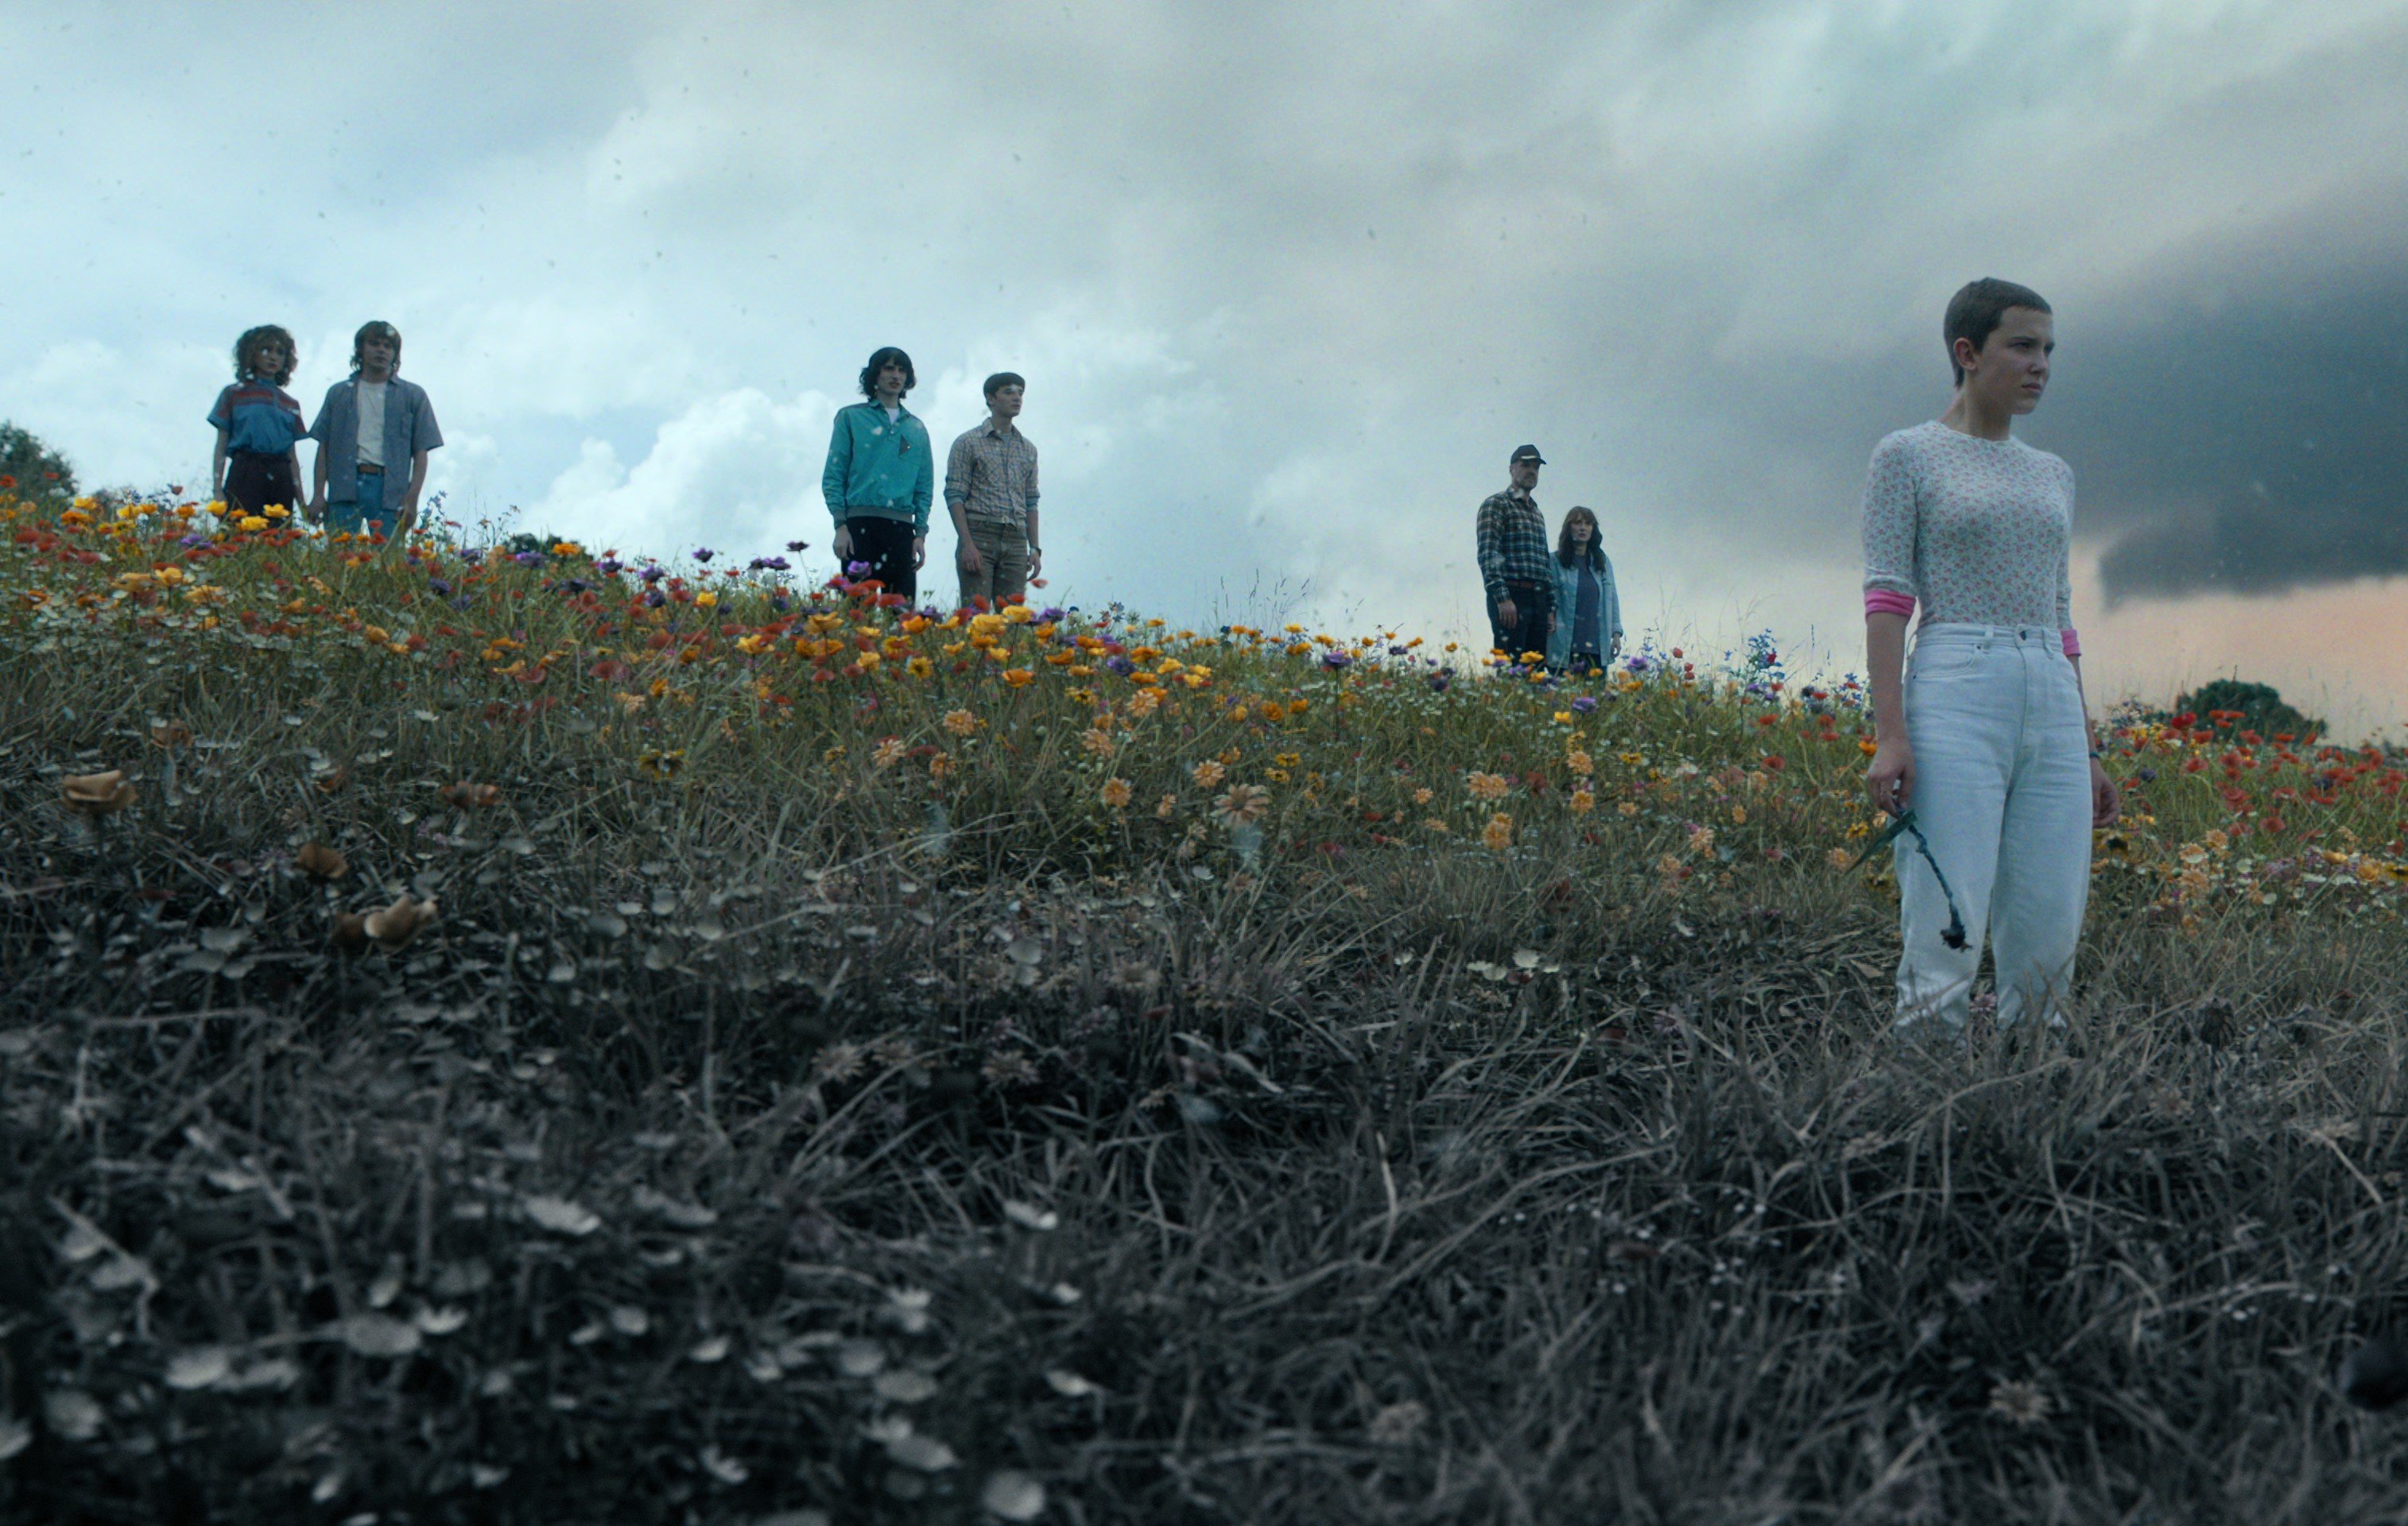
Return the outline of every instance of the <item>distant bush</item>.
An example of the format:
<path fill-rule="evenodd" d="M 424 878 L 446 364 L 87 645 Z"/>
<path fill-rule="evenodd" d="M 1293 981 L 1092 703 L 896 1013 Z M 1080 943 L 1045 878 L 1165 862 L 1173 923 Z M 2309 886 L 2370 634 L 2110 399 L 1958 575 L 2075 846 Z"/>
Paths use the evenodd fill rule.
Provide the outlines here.
<path fill-rule="evenodd" d="M 2283 700 L 2272 686 L 2229 678 L 2214 680 L 2177 698 L 2175 711 L 2191 713 L 2204 720 L 2213 716 L 2232 720 L 2241 727 L 2269 736 L 2286 734 L 2301 740 L 2319 735 L 2326 730 L 2324 720 L 2307 716 Z"/>
<path fill-rule="evenodd" d="M 73 470 L 65 459 L 32 433 L 13 423 L 0 420 L 0 491 L 12 490 L 27 500 L 70 500 L 77 494 Z"/>

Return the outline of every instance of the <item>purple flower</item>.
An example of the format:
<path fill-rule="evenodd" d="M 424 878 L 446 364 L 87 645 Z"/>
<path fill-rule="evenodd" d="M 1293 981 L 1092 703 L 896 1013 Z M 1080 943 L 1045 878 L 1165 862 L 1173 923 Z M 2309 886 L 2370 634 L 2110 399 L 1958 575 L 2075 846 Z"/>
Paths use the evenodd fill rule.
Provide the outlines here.
<path fill-rule="evenodd" d="M 1066 618 L 1066 611 L 1061 607 L 1049 606 L 1039 612 L 1038 618 L 1040 622 L 1058 623 Z"/>
<path fill-rule="evenodd" d="M 1324 667 L 1333 672 L 1341 670 L 1352 664 L 1353 659 L 1347 652 L 1332 649 L 1325 651 L 1319 660 Z"/>
<path fill-rule="evenodd" d="M 212 544 L 211 536 L 195 533 L 187 535 L 180 538 L 179 544 L 189 549 L 195 549 Z"/>
<path fill-rule="evenodd" d="M 1125 655 L 1115 654 L 1106 660 L 1105 665 L 1109 670 L 1125 677 L 1134 673 L 1136 665 L 1132 660 Z"/>
<path fill-rule="evenodd" d="M 646 592 L 643 601 L 647 606 L 656 608 L 665 606 L 667 601 L 666 593 L 656 588 Z"/>
<path fill-rule="evenodd" d="M 749 570 L 757 571 L 789 571 L 790 564 L 785 558 L 778 556 L 755 557 L 749 564 Z"/>
<path fill-rule="evenodd" d="M 698 562 L 709 563 L 716 553 L 710 548 L 697 548 L 692 552 L 693 558 Z"/>
<path fill-rule="evenodd" d="M 456 595 L 450 601 L 452 606 L 458 609 L 465 610 L 470 607 L 473 601 L 472 596 L 465 592 Z"/>
<path fill-rule="evenodd" d="M 1451 684 L 1452 675 L 1450 669 L 1437 668 L 1426 675 L 1430 689 L 1437 692 L 1445 692 Z"/>
<path fill-rule="evenodd" d="M 857 578 L 865 578 L 872 572 L 873 568 L 871 563 L 856 560 L 849 563 L 846 567 L 847 576 Z"/>
<path fill-rule="evenodd" d="M 1636 674 L 1646 672 L 1651 663 L 1644 654 L 1634 654 L 1626 661 L 1627 671 Z"/>
<path fill-rule="evenodd" d="M 1387 649 L 1389 655 L 1401 656 L 1409 655 L 1411 649 L 1407 646 L 1400 644 L 1391 644 Z"/>
<path fill-rule="evenodd" d="M 595 564 L 595 570 L 605 576 L 614 576 L 623 570 L 623 564 L 614 557 L 607 557 Z"/>
<path fill-rule="evenodd" d="M 808 549 L 810 543 L 799 540 L 786 542 L 785 549 L 788 552 L 799 553 Z"/>
<path fill-rule="evenodd" d="M 540 564 L 545 559 L 542 552 L 528 550 L 514 553 L 510 559 L 523 566 L 533 566 Z"/>
<path fill-rule="evenodd" d="M 645 567 L 638 574 L 641 580 L 648 584 L 657 583 L 666 575 L 664 569 L 655 564 Z"/>
<path fill-rule="evenodd" d="M 1590 695 L 1580 695 L 1571 700 L 1571 707 L 1576 713 L 1586 714 L 1594 711 L 1598 704 L 1597 698 Z"/>
<path fill-rule="evenodd" d="M 446 580 L 439 578 L 430 578 L 428 585 L 428 592 L 438 598 L 449 596 L 452 592 L 452 586 Z"/>

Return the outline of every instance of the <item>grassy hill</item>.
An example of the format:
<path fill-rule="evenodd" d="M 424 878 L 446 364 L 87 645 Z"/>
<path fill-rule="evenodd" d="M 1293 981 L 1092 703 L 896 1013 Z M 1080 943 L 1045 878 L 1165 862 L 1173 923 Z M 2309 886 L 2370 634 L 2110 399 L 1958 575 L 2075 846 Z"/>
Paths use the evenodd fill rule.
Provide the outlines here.
<path fill-rule="evenodd" d="M 1793 685 L 1769 642 L 1725 660 L 1658 649 L 1587 678 L 1499 676 L 1396 634 L 1179 630 L 1121 610 L 922 614 L 758 563 L 617 564 L 571 548 L 366 547 L 163 502 L 50 516 L 0 503 L 0 1517 L 55 1519 L 1396 1521 L 2353 1521 L 2408 1510 L 2395 1419 L 2350 1410 L 2330 1387 L 2339 1355 L 2396 1318 L 2408 957 L 2401 757 L 2249 733 L 2228 712 L 2118 725 L 2111 767 L 2131 791 L 2129 822 L 2100 837 L 2077 1020 L 2063 1033 L 1980 1033 L 1958 1053 L 1902 1047 L 1885 1032 L 1895 913 L 1880 872 L 1842 873 L 1867 834 L 1858 696 Z"/>

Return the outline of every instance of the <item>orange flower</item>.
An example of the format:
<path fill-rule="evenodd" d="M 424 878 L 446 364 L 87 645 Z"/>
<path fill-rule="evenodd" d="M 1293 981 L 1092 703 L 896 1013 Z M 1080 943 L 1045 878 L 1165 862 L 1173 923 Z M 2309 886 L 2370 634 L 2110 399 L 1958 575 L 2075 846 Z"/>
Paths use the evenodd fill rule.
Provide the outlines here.
<path fill-rule="evenodd" d="M 1484 800 L 1502 799 L 1508 792 L 1510 788 L 1508 780 L 1499 775 L 1473 771 L 1469 775 L 1468 787 L 1473 798 Z"/>
<path fill-rule="evenodd" d="M 1569 807 L 1574 815 L 1584 815 L 1594 807 L 1595 800 L 1593 792 L 1583 787 L 1572 792 L 1569 800 Z"/>
<path fill-rule="evenodd" d="M 1101 788 L 1100 794 L 1104 804 L 1115 810 L 1127 806 L 1133 795 L 1132 787 L 1124 779 L 1114 777 L 1105 781 Z"/>
<path fill-rule="evenodd" d="M 1225 822 L 1234 825 L 1254 822 L 1268 809 L 1271 798 L 1268 791 L 1261 786 L 1240 784 L 1220 796 L 1215 803 L 1216 812 Z"/>
<path fill-rule="evenodd" d="M 1001 676 L 1007 684 L 1015 689 L 1023 688 L 1029 684 L 1034 678 L 1033 671 L 1024 668 L 1007 668 Z"/>
<path fill-rule="evenodd" d="M 134 801 L 136 792 L 133 785 L 123 780 L 122 770 L 109 770 L 99 774 L 64 777 L 60 781 L 63 802 L 71 808 L 95 818 L 122 810 Z"/>
<path fill-rule="evenodd" d="M 407 945 L 437 919 L 437 902 L 432 898 L 423 902 L 413 901 L 406 892 L 391 906 L 382 910 L 367 914 L 363 920 L 363 931 L 388 951 L 396 951 Z"/>
<path fill-rule="evenodd" d="M 941 720 L 946 732 L 958 736 L 970 736 L 982 728 L 983 721 L 969 710 L 957 708 L 947 713 Z"/>
<path fill-rule="evenodd" d="M 1217 786 L 1226 776 L 1226 767 L 1216 760 L 1207 760 L 1195 765 L 1191 772 L 1191 777 L 1196 784 L 1208 789 Z"/>
<path fill-rule="evenodd" d="M 460 781 L 446 787 L 442 792 L 442 797 L 447 803 L 464 810 L 497 805 L 500 799 L 500 792 L 495 785 Z"/>
<path fill-rule="evenodd" d="M 1483 831 L 1482 839 L 1484 845 L 1493 850 L 1504 850 L 1512 846 L 1513 839 L 1513 820 L 1510 815 L 1500 813 L 1493 816 Z"/>

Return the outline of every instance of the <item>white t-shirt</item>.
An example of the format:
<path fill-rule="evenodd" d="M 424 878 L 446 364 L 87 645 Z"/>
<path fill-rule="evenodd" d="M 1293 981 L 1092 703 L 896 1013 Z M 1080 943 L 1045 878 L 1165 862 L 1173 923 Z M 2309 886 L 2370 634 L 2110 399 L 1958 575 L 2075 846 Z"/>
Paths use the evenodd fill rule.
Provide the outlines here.
<path fill-rule="evenodd" d="M 358 463 L 383 467 L 383 439 L 387 395 L 389 388 L 388 382 L 369 382 L 364 379 L 357 383 L 358 424 Z"/>
<path fill-rule="evenodd" d="M 890 424 L 899 421 L 900 410 L 899 406 L 882 406 Z"/>

